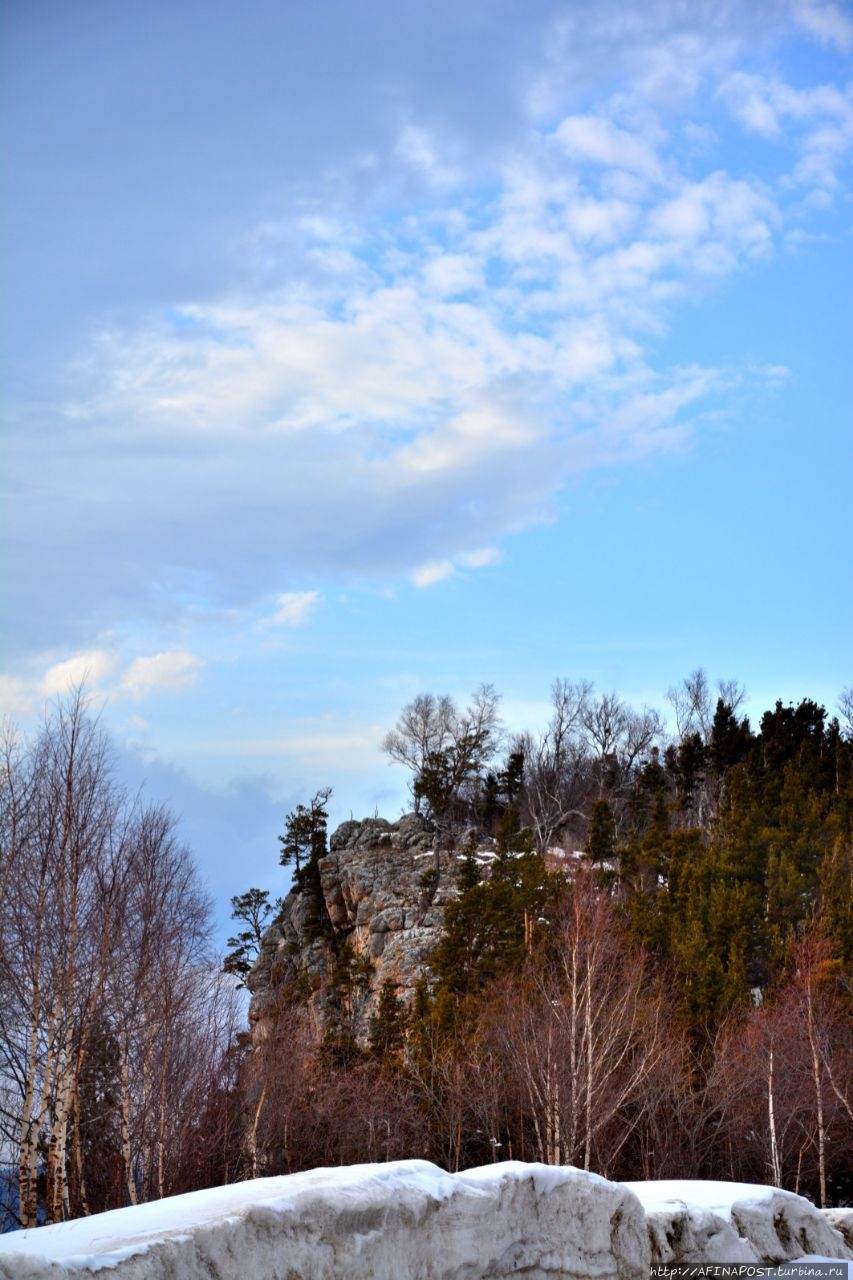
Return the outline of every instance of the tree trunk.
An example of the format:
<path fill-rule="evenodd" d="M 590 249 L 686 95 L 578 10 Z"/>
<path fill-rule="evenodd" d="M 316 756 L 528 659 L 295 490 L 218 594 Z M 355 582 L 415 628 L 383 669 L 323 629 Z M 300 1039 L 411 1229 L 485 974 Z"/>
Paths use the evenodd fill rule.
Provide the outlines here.
<path fill-rule="evenodd" d="M 125 1183 L 130 1204 L 134 1205 L 138 1204 L 138 1198 L 133 1166 L 133 1156 L 131 1142 L 130 1119 L 130 1092 L 128 1062 L 128 1046 L 125 1039 L 122 1044 L 121 1055 L 121 1144 L 125 1178 Z"/>
<path fill-rule="evenodd" d="M 266 1099 L 267 1087 L 265 1080 L 262 1088 L 249 1136 L 249 1149 L 251 1161 L 251 1178 L 258 1178 L 258 1157 L 257 1136 L 260 1117 Z"/>
<path fill-rule="evenodd" d="M 809 1043 L 811 1053 L 817 1112 L 820 1201 L 820 1208 L 826 1208 L 826 1139 L 823 1104 L 823 1092 L 820 1067 L 820 1062 L 814 1026 L 814 1015 L 812 989 L 812 974 L 806 973 L 805 984 L 807 1007 L 807 1023 Z"/>
<path fill-rule="evenodd" d="M 774 1053 L 771 1045 L 769 1054 L 768 1073 L 768 1119 L 771 1149 L 771 1171 L 772 1185 L 780 1188 L 782 1179 L 780 1158 L 778 1149 L 774 1101 Z"/>

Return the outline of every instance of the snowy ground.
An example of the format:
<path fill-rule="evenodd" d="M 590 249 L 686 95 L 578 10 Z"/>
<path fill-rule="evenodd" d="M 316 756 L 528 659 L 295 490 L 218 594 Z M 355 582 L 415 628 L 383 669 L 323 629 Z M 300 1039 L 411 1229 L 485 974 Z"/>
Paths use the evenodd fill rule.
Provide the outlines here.
<path fill-rule="evenodd" d="M 738 1184 L 683 1182 L 615 1184 L 577 1170 L 511 1162 L 451 1176 L 423 1160 L 325 1170 L 222 1187 L 54 1226 L 0 1236 L 0 1277 L 11 1280 L 65 1280 L 95 1276 L 102 1280 L 369 1280 L 475 1280 L 514 1275 L 592 1280 L 647 1280 L 650 1262 L 775 1262 L 806 1256 L 853 1258 L 842 1237 L 807 1200 L 769 1188 Z"/>

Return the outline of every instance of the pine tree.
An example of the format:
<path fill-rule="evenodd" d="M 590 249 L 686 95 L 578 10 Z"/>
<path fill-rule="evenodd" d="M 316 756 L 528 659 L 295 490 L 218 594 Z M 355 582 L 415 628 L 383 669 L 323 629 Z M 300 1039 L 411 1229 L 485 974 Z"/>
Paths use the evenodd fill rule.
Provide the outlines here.
<path fill-rule="evenodd" d="M 556 890 L 556 879 L 547 872 L 542 858 L 534 851 L 531 831 L 521 827 L 518 810 L 508 805 L 498 825 L 497 854 L 488 880 L 480 883 L 473 857 L 465 875 L 460 896 L 445 909 L 444 930 L 433 957 L 433 968 L 437 978 L 436 1000 L 442 1008 L 446 994 L 452 994 L 456 1003 L 480 992 L 493 980 L 519 963 L 531 946 L 537 923 Z"/>
<path fill-rule="evenodd" d="M 368 990 L 374 965 L 367 955 L 356 955 L 351 942 L 345 939 L 337 948 L 325 999 L 326 1026 L 322 1048 L 326 1060 L 336 1066 L 345 1066 L 359 1059 L 362 1054 L 356 1039 L 355 1028 L 356 1002 L 364 997 Z"/>
<path fill-rule="evenodd" d="M 282 847 L 280 861 L 283 866 L 295 865 L 293 887 L 303 894 L 307 905 L 307 931 L 310 939 L 331 935 L 331 925 L 323 896 L 319 865 L 327 850 L 328 803 L 332 793 L 332 788 L 322 788 L 315 793 L 308 806 L 300 804 L 285 818 L 285 834 L 278 839 Z"/>
<path fill-rule="evenodd" d="M 232 919 L 244 921 L 248 927 L 229 939 L 227 944 L 232 950 L 223 958 L 223 972 L 234 974 L 242 978 L 250 971 L 259 953 L 265 925 L 273 909 L 269 902 L 269 891 L 253 888 L 240 895 L 231 898 Z M 244 986 L 242 981 L 237 985 Z"/>
<path fill-rule="evenodd" d="M 604 800 L 598 800 L 593 803 L 591 812 L 585 851 L 590 861 L 599 865 L 613 862 L 616 850 L 616 835 L 615 818 L 610 804 Z"/>
<path fill-rule="evenodd" d="M 398 997 L 395 984 L 392 979 L 385 979 L 382 984 L 376 1009 L 369 1026 L 369 1051 L 372 1056 L 387 1064 L 399 1059 L 405 1043 L 408 1020 L 408 1015 L 405 1005 Z"/>
<path fill-rule="evenodd" d="M 285 817 L 285 833 L 277 838 L 281 846 L 280 865 L 295 867 L 294 880 L 298 888 L 300 878 L 305 866 L 325 853 L 326 830 L 328 818 L 327 806 L 332 793 L 332 788 L 322 788 L 315 793 L 308 806 L 300 804 Z"/>

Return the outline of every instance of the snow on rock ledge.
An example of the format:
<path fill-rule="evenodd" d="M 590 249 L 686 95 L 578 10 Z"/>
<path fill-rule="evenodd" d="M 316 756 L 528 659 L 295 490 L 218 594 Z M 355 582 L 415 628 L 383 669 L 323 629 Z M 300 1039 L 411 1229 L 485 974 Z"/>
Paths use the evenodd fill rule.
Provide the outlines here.
<path fill-rule="evenodd" d="M 346 1280 L 482 1280 L 521 1274 L 531 1280 L 557 1276 L 572 1280 L 647 1280 L 649 1248 L 644 1211 L 637 1197 L 625 1187 L 577 1170 L 509 1162 L 451 1176 L 423 1160 L 310 1172 L 217 1188 L 0 1238 L 0 1276 L 13 1280 L 61 1280 L 98 1276 L 100 1280 Z"/>
<path fill-rule="evenodd" d="M 710 1181 L 675 1180 L 625 1184 L 639 1197 L 647 1213 L 652 1263 L 779 1263 L 812 1255 L 842 1259 L 853 1258 L 853 1253 L 825 1215 L 803 1197 L 773 1187 Z"/>

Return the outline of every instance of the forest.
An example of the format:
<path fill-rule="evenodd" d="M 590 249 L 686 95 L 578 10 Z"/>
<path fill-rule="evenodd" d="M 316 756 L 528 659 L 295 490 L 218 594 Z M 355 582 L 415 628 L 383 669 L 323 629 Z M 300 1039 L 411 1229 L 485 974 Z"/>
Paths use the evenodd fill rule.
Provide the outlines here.
<path fill-rule="evenodd" d="M 79 693 L 55 708 L 32 740 L 7 730 L 0 767 L 0 1150 L 4 1228 L 35 1225 L 267 1173 L 418 1155 L 453 1170 L 508 1158 L 576 1165 L 620 1180 L 689 1177 L 770 1183 L 808 1195 L 820 1206 L 853 1202 L 853 690 L 842 693 L 836 717 L 814 702 L 776 703 L 752 725 L 742 712 L 743 691 L 731 681 L 715 687 L 699 669 L 669 690 L 667 716 L 581 683 L 555 682 L 549 723 L 538 732 L 506 733 L 495 690 L 482 685 L 466 706 L 426 693 L 405 707 L 381 745 L 408 772 L 413 806 L 434 833 L 436 862 L 424 868 L 425 893 L 449 849 L 458 868 L 440 939 L 410 1001 L 387 982 L 377 994 L 366 1033 L 354 1028 L 354 995 L 370 981 L 371 965 L 336 928 L 324 906 L 320 869 L 328 849 L 328 787 L 287 815 L 269 865 L 289 867 L 313 943 L 329 959 L 322 1020 L 309 987 L 291 983 L 267 993 L 263 1018 L 247 1028 L 241 983 L 248 981 L 265 932 L 285 906 L 253 887 L 231 900 L 238 928 L 226 957 L 216 953 L 211 908 L 201 876 L 168 810 L 124 793 L 115 780 L 111 746 Z M 487 867 L 476 855 L 484 840 L 494 852 Z"/>

